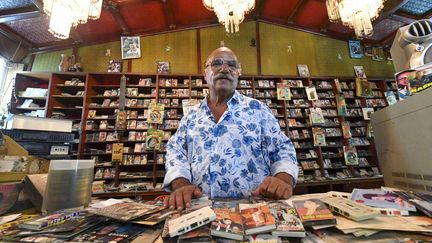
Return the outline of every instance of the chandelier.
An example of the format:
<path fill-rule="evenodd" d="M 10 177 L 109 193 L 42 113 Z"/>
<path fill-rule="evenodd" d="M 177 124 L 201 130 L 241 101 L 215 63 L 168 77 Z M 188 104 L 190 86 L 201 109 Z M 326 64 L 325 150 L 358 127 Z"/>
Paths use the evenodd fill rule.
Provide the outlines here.
<path fill-rule="evenodd" d="M 331 22 L 335 22 L 340 21 L 346 26 L 354 30 L 357 37 L 360 38 L 368 37 L 373 35 L 373 30 L 372 21 L 378 18 L 380 12 L 383 8 L 383 4 L 385 0 L 326 0 L 326 3 L 328 15 Z"/>
<path fill-rule="evenodd" d="M 49 31 L 51 33 L 56 37 L 62 39 L 68 39 L 69 37 L 71 27 L 86 23 L 89 18 L 94 20 L 99 18 L 101 13 L 102 5 L 103 0 L 43 0 L 43 10 L 46 14 L 50 16 Z"/>
<path fill-rule="evenodd" d="M 224 25 L 227 33 L 234 33 L 239 31 L 239 25 L 243 22 L 245 14 L 249 13 L 253 9 L 255 5 L 255 0 L 203 0 L 203 3 L 206 8 L 212 11 L 214 11 L 220 23 Z"/>

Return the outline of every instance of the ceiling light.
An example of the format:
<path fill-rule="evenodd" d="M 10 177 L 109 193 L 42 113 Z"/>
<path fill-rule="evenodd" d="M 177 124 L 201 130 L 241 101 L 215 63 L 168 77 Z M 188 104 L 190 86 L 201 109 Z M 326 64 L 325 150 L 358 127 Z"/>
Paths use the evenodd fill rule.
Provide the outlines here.
<path fill-rule="evenodd" d="M 343 25 L 347 26 L 350 28 L 354 29 L 356 36 L 359 38 L 369 37 L 369 36 L 373 35 L 373 30 L 372 21 L 378 18 L 380 13 L 384 6 L 384 0 L 326 0 L 327 11 L 330 21 L 333 22 L 341 21 Z"/>
<path fill-rule="evenodd" d="M 62 39 L 68 39 L 69 37 L 71 27 L 86 23 L 88 19 L 98 19 L 101 13 L 103 0 L 43 0 L 44 8 L 42 10 L 50 16 L 49 31 L 51 33 L 56 37 Z"/>
<path fill-rule="evenodd" d="M 226 32 L 231 34 L 239 31 L 239 25 L 243 22 L 245 15 L 251 11 L 255 6 L 255 0 L 203 0 L 203 3 L 206 8 L 212 11 L 214 11 L 220 23 L 224 25 Z"/>

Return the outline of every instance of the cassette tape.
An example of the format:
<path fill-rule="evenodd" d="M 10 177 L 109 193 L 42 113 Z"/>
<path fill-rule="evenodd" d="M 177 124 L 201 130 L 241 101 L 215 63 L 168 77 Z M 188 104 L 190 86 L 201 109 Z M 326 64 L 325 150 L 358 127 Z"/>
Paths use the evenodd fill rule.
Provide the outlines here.
<path fill-rule="evenodd" d="M 341 197 L 332 197 L 328 198 L 319 199 L 323 202 L 328 205 L 329 209 L 334 212 L 356 221 L 360 221 L 368 219 L 374 218 L 381 215 L 379 211 L 367 206 L 345 198 Z"/>
<path fill-rule="evenodd" d="M 203 208 L 202 208 L 174 219 L 173 219 L 168 222 L 169 234 L 172 237 L 178 236 L 193 230 L 204 225 L 209 223 L 216 219 L 216 215 L 212 209 L 208 206 Z"/>

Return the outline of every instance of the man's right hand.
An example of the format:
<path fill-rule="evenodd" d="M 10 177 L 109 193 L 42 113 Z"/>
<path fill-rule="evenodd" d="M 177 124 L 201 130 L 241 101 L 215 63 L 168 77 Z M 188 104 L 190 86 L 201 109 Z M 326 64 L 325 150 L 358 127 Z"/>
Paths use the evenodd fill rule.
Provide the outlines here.
<path fill-rule="evenodd" d="M 188 208 L 191 206 L 191 202 L 192 198 L 198 198 L 203 195 L 201 191 L 197 186 L 190 184 L 187 180 L 183 178 L 175 179 L 171 184 L 173 191 L 170 195 L 166 197 L 164 202 L 165 206 L 171 209 L 183 210 L 184 208 Z"/>

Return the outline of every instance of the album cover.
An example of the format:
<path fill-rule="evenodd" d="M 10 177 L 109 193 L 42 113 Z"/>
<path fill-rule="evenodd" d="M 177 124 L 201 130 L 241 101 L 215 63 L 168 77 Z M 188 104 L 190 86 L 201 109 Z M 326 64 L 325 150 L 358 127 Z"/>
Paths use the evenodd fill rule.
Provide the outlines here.
<path fill-rule="evenodd" d="M 299 64 L 297 65 L 298 69 L 299 75 L 301 77 L 310 77 L 310 75 L 308 67 L 306 64 Z"/>
<path fill-rule="evenodd" d="M 314 87 L 307 87 L 305 88 L 308 100 L 313 101 L 314 101 L 318 100 L 318 96 L 316 90 L 316 88 Z"/>
<path fill-rule="evenodd" d="M 327 146 L 325 134 L 324 129 L 320 127 L 313 127 L 312 129 L 314 142 L 314 146 Z"/>
<path fill-rule="evenodd" d="M 406 201 L 394 192 L 384 191 L 380 190 L 366 189 L 353 189 L 351 200 L 373 207 L 384 208 L 392 208 L 402 210 L 406 210 L 414 212 L 417 210 L 414 205 Z"/>
<path fill-rule="evenodd" d="M 264 203 L 260 203 L 258 204 L 239 204 L 239 208 L 242 219 L 244 223 L 245 235 L 258 234 L 264 232 L 273 230 L 276 228 L 276 224 L 275 220 L 272 215 L 268 206 Z"/>
<path fill-rule="evenodd" d="M 374 109 L 372 108 L 362 108 L 362 111 L 364 120 L 369 120 L 371 119 L 371 115 L 374 113 Z"/>
<path fill-rule="evenodd" d="M 39 230 L 58 224 L 62 223 L 67 220 L 69 219 L 80 215 L 80 211 L 74 211 L 70 212 L 66 211 L 59 211 L 49 215 L 40 217 L 20 224 L 17 226 L 21 229 L 34 230 Z"/>
<path fill-rule="evenodd" d="M 122 72 L 122 61 L 120 60 L 109 60 L 108 65 L 107 72 Z"/>
<path fill-rule="evenodd" d="M 310 199 L 308 200 L 303 200 L 293 201 L 293 205 L 297 211 L 298 215 L 304 226 L 321 225 L 336 225 L 336 219 L 335 217 L 323 202 L 318 199 Z"/>
<path fill-rule="evenodd" d="M 351 58 L 362 58 L 363 56 L 363 50 L 360 43 L 360 40 L 349 40 L 349 50 Z"/>
<path fill-rule="evenodd" d="M 355 81 L 356 89 L 356 95 L 359 97 L 368 97 L 372 96 L 373 92 L 372 91 L 372 87 L 368 80 L 364 78 L 356 78 L 356 83 Z"/>
<path fill-rule="evenodd" d="M 290 89 L 288 84 L 278 83 L 277 86 L 277 99 L 280 100 L 290 100 L 291 98 L 291 94 Z"/>
<path fill-rule="evenodd" d="M 165 105 L 158 103 L 151 103 L 149 109 L 149 115 L 147 119 L 147 123 L 151 124 L 154 123 L 159 124 L 163 124 L 164 110 Z"/>
<path fill-rule="evenodd" d="M 343 147 L 345 162 L 346 165 L 358 165 L 358 158 L 357 151 L 355 146 L 343 146 Z"/>
<path fill-rule="evenodd" d="M 269 207 L 272 214 L 276 221 L 276 229 L 272 231 L 272 235 L 283 237 L 305 237 L 305 230 L 302 223 L 298 217 L 295 209 L 287 205 L 280 202 L 275 202 L 273 203 L 269 203 Z"/>
<path fill-rule="evenodd" d="M 343 121 L 342 123 L 342 127 L 343 137 L 346 139 L 353 137 L 352 136 L 350 128 L 350 123 L 347 121 Z"/>
<path fill-rule="evenodd" d="M 363 66 L 354 66 L 355 76 L 358 78 L 367 78 L 365 73 L 364 68 Z"/>
<path fill-rule="evenodd" d="M 141 203 L 135 202 L 122 202 L 109 206 L 89 211 L 93 214 L 99 215 L 115 219 L 122 221 L 128 221 L 136 218 L 141 217 L 147 214 L 158 212 L 162 209 L 160 206 Z"/>
<path fill-rule="evenodd" d="M 86 118 L 95 118 L 96 116 L 96 110 L 89 110 L 88 113 L 88 117 Z"/>
<path fill-rule="evenodd" d="M 170 63 L 166 61 L 158 61 L 157 64 L 157 73 L 160 74 L 169 74 L 170 72 Z"/>
<path fill-rule="evenodd" d="M 310 123 L 313 125 L 321 125 L 325 123 L 325 121 L 322 110 L 322 109 L 318 107 L 312 108 L 314 107 L 310 108 L 309 107 L 310 114 L 309 112 Z"/>
<path fill-rule="evenodd" d="M 347 116 L 347 107 L 345 99 L 343 96 L 338 96 L 337 101 L 337 107 L 339 116 Z"/>
<path fill-rule="evenodd" d="M 154 129 L 149 129 L 147 133 L 145 145 L 145 148 L 148 150 L 159 150 L 162 142 L 163 136 L 163 132 L 162 130 Z"/>
<path fill-rule="evenodd" d="M 235 207 L 231 208 L 225 207 L 220 208 L 214 208 L 214 212 L 216 213 L 216 220 L 211 223 L 211 235 L 240 241 L 244 240 L 244 230 L 242 218 L 240 214 Z"/>

